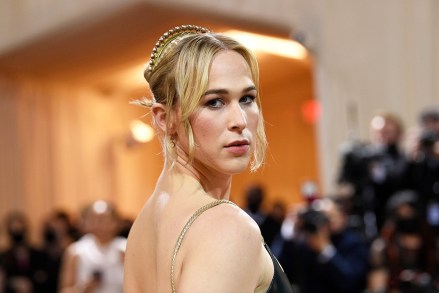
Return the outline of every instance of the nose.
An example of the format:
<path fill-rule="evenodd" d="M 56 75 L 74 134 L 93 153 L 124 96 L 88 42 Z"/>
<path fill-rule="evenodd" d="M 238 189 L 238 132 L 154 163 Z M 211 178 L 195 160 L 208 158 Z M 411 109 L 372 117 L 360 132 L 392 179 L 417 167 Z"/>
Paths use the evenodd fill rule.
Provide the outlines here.
<path fill-rule="evenodd" d="M 238 131 L 242 131 L 247 125 L 247 120 L 245 111 L 244 111 L 239 103 L 231 103 L 229 107 L 229 125 L 228 125 L 230 130 Z"/>

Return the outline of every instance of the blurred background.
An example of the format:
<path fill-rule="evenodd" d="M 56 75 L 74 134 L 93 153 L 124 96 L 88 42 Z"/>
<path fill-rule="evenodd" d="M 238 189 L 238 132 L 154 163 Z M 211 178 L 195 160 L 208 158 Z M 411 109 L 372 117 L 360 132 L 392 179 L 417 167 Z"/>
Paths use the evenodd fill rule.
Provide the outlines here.
<path fill-rule="evenodd" d="M 11 210 L 22 210 L 29 217 L 33 230 L 32 238 L 38 240 L 40 223 L 55 208 L 75 213 L 85 204 L 98 199 L 106 199 L 116 204 L 121 214 L 128 218 L 134 218 L 153 189 L 162 166 L 161 148 L 150 127 L 150 118 L 145 110 L 128 104 L 132 100 L 148 94 L 142 72 L 157 38 L 171 27 L 183 24 L 196 24 L 240 38 L 256 52 L 260 63 L 262 100 L 269 145 L 266 165 L 256 174 L 247 173 L 234 177 L 232 199 L 244 207 L 246 188 L 254 184 L 264 185 L 267 195 L 265 205 L 281 202 L 286 206 L 303 200 L 303 186 L 312 181 L 320 193 L 330 193 L 334 190 L 340 158 L 340 146 L 347 141 L 369 138 L 369 120 L 379 111 L 390 111 L 400 116 L 406 128 L 416 127 L 421 109 L 439 102 L 439 40 L 437 33 L 439 26 L 439 2 L 434 0 L 363 1 L 335 0 L 243 0 L 239 1 L 187 0 L 95 0 L 81 1 L 59 0 L 0 0 L 0 220 Z"/>

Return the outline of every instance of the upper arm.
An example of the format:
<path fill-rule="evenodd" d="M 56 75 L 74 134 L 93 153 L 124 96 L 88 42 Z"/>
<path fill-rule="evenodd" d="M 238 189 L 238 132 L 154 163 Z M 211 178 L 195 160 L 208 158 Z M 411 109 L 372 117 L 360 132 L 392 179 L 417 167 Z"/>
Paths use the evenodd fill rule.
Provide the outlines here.
<path fill-rule="evenodd" d="M 208 292 L 254 292 L 260 281 L 264 268 L 264 252 L 261 235 L 258 226 L 241 210 L 235 207 L 227 206 L 221 206 L 200 217 L 199 222 L 188 230 L 186 247 L 181 266 L 180 274 L 175 281 L 177 292 L 205 292 L 208 288 Z"/>
<path fill-rule="evenodd" d="M 78 260 L 76 255 L 72 246 L 69 246 L 64 253 L 62 261 L 60 276 L 60 289 L 64 289 L 73 287 L 76 283 L 77 279 L 76 274 L 77 264 Z"/>

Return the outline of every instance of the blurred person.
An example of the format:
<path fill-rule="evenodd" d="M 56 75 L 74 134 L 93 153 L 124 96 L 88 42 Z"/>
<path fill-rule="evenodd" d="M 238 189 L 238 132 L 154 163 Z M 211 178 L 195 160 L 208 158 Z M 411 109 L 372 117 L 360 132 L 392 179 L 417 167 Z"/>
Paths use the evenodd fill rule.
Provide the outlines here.
<path fill-rule="evenodd" d="M 126 244 L 126 238 L 116 236 L 119 231 L 119 216 L 115 208 L 111 203 L 101 200 L 97 200 L 85 208 L 82 213 L 82 227 L 84 234 L 80 239 L 67 247 L 63 257 L 61 270 L 60 289 L 60 293 L 95 293 L 119 293 L 123 292 L 123 263 Z"/>
<path fill-rule="evenodd" d="M 371 132 L 369 142 L 355 142 L 344 147 L 341 159 L 341 165 L 337 182 L 340 195 L 351 200 L 351 210 L 349 214 L 357 219 L 353 221 L 359 226 L 359 229 L 364 231 L 366 237 L 371 240 L 377 236 L 383 224 L 385 217 L 385 207 L 388 199 L 393 193 L 404 188 L 406 183 L 405 181 L 408 167 L 408 160 L 406 155 L 401 148 L 401 144 L 403 133 L 403 126 L 399 117 L 389 113 L 385 113 L 374 116 L 371 120 L 370 126 Z"/>
<path fill-rule="evenodd" d="M 126 238 L 128 238 L 129 232 L 132 226 L 134 221 L 130 218 L 122 218 L 120 222 L 120 229 L 118 233 L 118 236 Z"/>
<path fill-rule="evenodd" d="M 298 221 L 298 215 L 304 211 L 315 202 L 318 202 L 321 198 L 318 188 L 317 183 L 312 180 L 304 180 L 300 185 L 300 192 L 303 200 L 290 206 L 287 213 L 284 206 L 283 209 L 283 219 L 280 226 L 279 232 L 273 240 L 271 247 L 274 254 L 277 258 L 280 254 L 281 249 L 284 242 L 293 238 L 296 231 L 296 224 Z"/>
<path fill-rule="evenodd" d="M 413 136 L 412 148 L 410 150 L 410 162 L 407 174 L 407 187 L 416 191 L 419 196 L 422 212 L 430 225 L 435 228 L 438 233 L 439 229 L 439 107 L 428 107 L 420 113 L 420 124 L 418 134 Z"/>
<path fill-rule="evenodd" d="M 439 133 L 435 133 L 430 131 L 424 133 L 420 138 L 420 147 L 416 157 L 410 161 L 407 178 L 408 187 L 414 190 L 419 194 L 422 208 L 431 225 L 439 228 Z"/>
<path fill-rule="evenodd" d="M 285 218 L 286 212 L 285 205 L 281 202 L 278 201 L 273 204 L 271 211 L 267 215 L 264 221 L 260 227 L 262 235 L 264 239 L 266 244 L 271 247 L 271 246 L 275 239 L 279 235 L 281 228 L 282 224 Z"/>
<path fill-rule="evenodd" d="M 211 32 L 207 29 L 191 25 L 185 25 L 170 30 L 161 37 L 153 50 L 152 56 L 144 74 L 153 95 L 150 99 L 142 100 L 138 103 L 149 108 L 162 143 L 164 155 L 164 166 L 153 193 L 146 202 L 130 231 L 125 262 L 125 292 L 281 292 L 292 292 L 286 276 L 264 242 L 258 225 L 250 216 L 229 200 L 233 175 L 244 172 L 250 166 L 252 171 L 256 171 L 263 163 L 266 144 L 258 87 L 258 63 L 251 51 L 233 39 L 224 35 Z"/>
<path fill-rule="evenodd" d="M 439 105 L 431 105 L 421 110 L 419 114 L 418 121 L 419 121 L 418 125 L 412 128 L 407 138 L 407 151 L 409 155 L 413 160 L 422 159 L 423 153 L 423 149 L 428 146 L 429 140 L 428 138 L 435 134 L 439 134 Z"/>
<path fill-rule="evenodd" d="M 435 271 L 437 264 L 437 260 L 435 254 L 434 239 L 430 229 L 420 214 L 418 196 L 413 190 L 404 190 L 396 193 L 389 200 L 387 208 L 389 212 L 380 236 L 371 244 L 371 270 L 369 276 L 368 292 L 379 293 L 384 292 L 407 293 L 418 293 L 438 292 L 439 287 L 434 288 Z"/>
<path fill-rule="evenodd" d="M 45 269 L 45 259 L 43 253 L 29 242 L 29 224 L 26 215 L 20 211 L 13 211 L 8 213 L 5 219 L 5 225 L 9 239 L 9 247 L 0 253 L 0 269 L 3 280 L 2 288 L 0 288 L 0 292 L 9 293 L 19 293 L 44 292 L 45 284 L 48 278 L 48 274 Z"/>
<path fill-rule="evenodd" d="M 366 278 L 369 267 L 368 243 L 356 232 L 347 227 L 347 215 L 339 201 L 334 198 L 326 197 L 315 201 L 308 207 L 299 206 L 294 217 L 294 230 L 289 240 L 285 240 L 280 252 L 279 260 L 292 283 L 299 288 L 300 293 L 361 293 L 366 287 Z"/>
<path fill-rule="evenodd" d="M 266 219 L 267 215 L 263 209 L 263 205 L 265 198 L 265 191 L 263 186 L 257 184 L 251 186 L 247 189 L 246 196 L 246 200 L 245 207 L 243 208 L 258 225 L 259 227 L 263 224 Z"/>
<path fill-rule="evenodd" d="M 439 104 L 435 105 L 433 105 L 429 106 L 421 111 L 420 116 L 420 123 L 423 130 L 425 130 L 429 131 L 430 130 L 439 133 Z"/>
<path fill-rule="evenodd" d="M 281 225 L 280 231 L 273 241 L 271 248 L 274 255 L 279 258 L 281 254 L 283 247 L 284 243 L 293 239 L 296 235 L 296 225 L 298 221 L 298 218 L 301 213 L 307 209 L 309 203 L 299 202 L 300 203 L 295 203 L 289 208 Z"/>
<path fill-rule="evenodd" d="M 45 267 L 48 277 L 45 285 L 44 292 L 50 293 L 51 292 L 57 292 L 59 285 L 59 275 L 62 257 L 65 250 L 70 244 L 77 240 L 77 232 L 72 223 L 70 217 L 67 212 L 60 210 L 54 210 L 43 223 L 43 240 L 42 251 L 45 257 Z"/>
<path fill-rule="evenodd" d="M 5 274 L 1 266 L 1 258 L 0 261 L 0 293 L 4 293 L 5 279 Z"/>

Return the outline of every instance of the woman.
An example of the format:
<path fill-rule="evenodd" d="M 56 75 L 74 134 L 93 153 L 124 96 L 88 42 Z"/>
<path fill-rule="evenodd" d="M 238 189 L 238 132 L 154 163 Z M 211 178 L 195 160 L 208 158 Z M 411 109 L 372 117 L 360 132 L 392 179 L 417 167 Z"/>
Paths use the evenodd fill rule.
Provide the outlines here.
<path fill-rule="evenodd" d="M 258 68 L 256 59 L 245 47 L 228 37 L 210 32 L 206 29 L 191 25 L 174 28 L 163 35 L 156 44 L 145 72 L 145 77 L 153 94 L 153 99 L 137 101 L 142 105 L 150 108 L 155 125 L 161 135 L 165 158 L 164 167 L 155 189 L 135 221 L 129 235 L 125 260 L 124 291 L 129 293 L 142 292 L 266 292 L 273 285 L 273 272 L 277 265 L 264 245 L 258 226 L 246 213 L 228 200 L 230 194 L 232 175 L 245 171 L 251 160 L 251 170 L 255 171 L 263 163 L 266 141 L 258 93 Z"/>
<path fill-rule="evenodd" d="M 60 284 L 59 293 L 121 293 L 123 289 L 123 270 L 124 252 L 126 248 L 126 239 L 118 236 L 120 221 L 119 215 L 114 205 L 107 201 L 102 200 L 98 200 L 85 207 L 81 214 L 82 218 L 82 227 L 84 234 L 80 239 L 68 246 L 63 256 L 60 277 Z"/>

